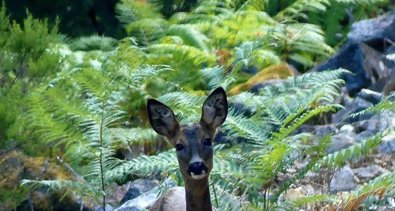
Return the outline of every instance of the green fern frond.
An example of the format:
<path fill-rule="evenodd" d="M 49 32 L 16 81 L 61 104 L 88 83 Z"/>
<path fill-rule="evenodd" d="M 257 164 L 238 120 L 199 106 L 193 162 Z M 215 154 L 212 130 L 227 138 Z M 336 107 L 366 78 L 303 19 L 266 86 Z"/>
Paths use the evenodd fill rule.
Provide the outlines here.
<path fill-rule="evenodd" d="M 76 51 L 80 50 L 81 51 L 101 50 L 102 51 L 109 51 L 114 49 L 117 43 L 115 39 L 113 38 L 100 36 L 94 35 L 95 36 L 85 37 L 81 37 L 73 41 L 69 46 L 71 50 Z"/>
<path fill-rule="evenodd" d="M 297 77 L 290 78 L 283 82 L 277 85 L 268 86 L 262 89 L 260 93 L 261 96 L 268 99 L 271 99 L 277 96 L 293 94 L 298 93 L 308 92 L 308 90 L 313 90 L 314 92 L 327 93 L 321 96 L 320 100 L 324 100 L 324 102 L 333 102 L 335 97 L 339 96 L 339 91 L 340 87 L 344 84 L 344 81 L 340 79 L 342 75 L 348 73 L 349 71 L 342 69 L 328 71 L 317 73 L 318 72 L 307 73 Z M 305 96 L 311 95 L 311 92 Z M 305 102 L 304 100 L 301 102 Z"/>
<path fill-rule="evenodd" d="M 131 23 L 126 27 L 126 31 L 132 36 L 136 38 L 139 43 L 144 45 L 148 45 L 158 40 L 165 34 L 167 23 L 165 20 L 161 19 L 140 19 L 142 20 L 138 20 Z"/>
<path fill-rule="evenodd" d="M 51 116 L 48 110 L 44 109 L 48 107 L 47 101 L 41 96 L 37 94 L 34 94 L 30 97 L 29 102 L 30 106 L 27 113 L 26 118 L 29 119 L 29 128 L 34 129 L 34 133 L 40 137 L 39 140 L 43 143 L 54 145 L 58 145 L 66 143 L 70 144 L 83 139 L 83 135 L 82 134 L 71 129 L 69 124 L 61 120 L 58 120 Z"/>
<path fill-rule="evenodd" d="M 295 154 L 292 156 L 287 156 L 284 160 L 283 164 L 278 172 L 282 172 L 302 155 L 311 156 L 310 160 L 309 160 L 308 164 L 301 169 L 299 169 L 297 174 L 293 177 L 281 183 L 277 190 L 272 194 L 271 201 L 276 202 L 278 198 L 281 194 L 289 189 L 291 185 L 296 183 L 302 179 L 308 172 L 312 170 L 318 161 L 325 155 L 325 151 L 331 140 L 331 136 L 327 135 L 322 138 L 318 141 L 318 145 L 314 146 L 313 145 L 310 149 L 306 149 L 305 152 L 295 156 L 298 152 L 296 151 L 301 147 L 295 146 L 295 141 L 291 136 L 291 141 L 285 140 L 284 142 L 289 145 L 292 150 Z"/>
<path fill-rule="evenodd" d="M 135 70 L 131 70 L 125 73 L 124 77 L 128 79 L 127 81 L 130 86 L 139 87 L 139 88 L 148 82 L 151 81 L 157 77 L 162 73 L 172 71 L 172 69 L 168 66 L 143 66 Z"/>
<path fill-rule="evenodd" d="M 214 56 L 197 48 L 191 46 L 171 44 L 153 44 L 148 47 L 148 51 L 151 53 L 150 57 L 158 61 L 163 62 L 162 64 L 171 64 L 175 62 L 187 63 L 192 64 L 196 67 L 201 67 L 204 65 L 210 65 L 214 64 L 216 60 Z"/>
<path fill-rule="evenodd" d="M 255 142 L 261 143 L 267 140 L 270 134 L 270 123 L 264 120 L 258 124 L 254 118 L 248 118 L 238 114 L 231 110 L 223 127 L 226 132 L 231 136 L 242 137 L 250 141 Z"/>
<path fill-rule="evenodd" d="M 27 186 L 32 190 L 36 190 L 42 188 L 47 188 L 48 190 L 55 191 L 64 191 L 64 195 L 71 194 L 72 192 L 77 193 L 81 196 L 85 196 L 89 197 L 98 195 L 97 189 L 91 186 L 87 183 L 79 181 L 78 182 L 74 181 L 66 180 L 25 180 L 27 179 L 21 180 L 21 186 Z"/>
<path fill-rule="evenodd" d="M 287 144 L 283 143 L 280 143 L 273 145 L 271 150 L 265 150 L 264 154 L 262 149 L 254 160 L 252 166 L 254 173 L 253 175 L 255 175 L 253 179 L 256 181 L 266 182 L 270 182 L 278 172 L 280 172 L 287 161 L 287 157 L 289 153 L 290 148 Z"/>
<path fill-rule="evenodd" d="M 225 69 L 221 67 L 217 66 L 215 67 L 209 68 L 205 68 L 200 71 L 203 77 L 204 78 L 205 78 L 207 89 L 209 89 L 210 90 L 220 86 L 226 90 L 231 83 L 235 80 L 233 77 L 226 73 Z"/>
<path fill-rule="evenodd" d="M 142 1 L 126 0 L 122 0 L 121 2 L 116 5 L 116 12 L 120 21 L 125 24 L 128 24 L 134 21 L 145 19 L 160 18 L 162 17 L 159 11 L 159 8 L 155 6 L 155 5 L 148 2 Z"/>
<path fill-rule="evenodd" d="M 242 4 L 239 8 L 239 10 L 251 10 L 264 11 L 267 7 L 269 3 L 269 0 L 245 0 L 247 1 L 242 1 L 241 0 Z"/>
<path fill-rule="evenodd" d="M 344 203 L 344 208 L 349 209 L 354 209 L 358 208 L 361 203 L 370 196 L 375 195 L 379 196 L 379 200 L 382 200 L 388 197 L 394 197 L 390 195 L 386 197 L 384 192 L 389 192 L 395 188 L 395 171 L 392 172 L 383 174 L 370 181 L 369 183 L 358 188 L 358 189 L 351 192 L 350 195 L 346 196 Z"/>
<path fill-rule="evenodd" d="M 308 19 L 307 13 L 310 12 L 323 12 L 334 2 L 345 3 L 351 5 L 362 5 L 367 6 L 385 2 L 385 0 L 317 0 L 313 1 L 305 0 L 297 0 L 283 10 L 277 13 L 275 17 L 276 20 L 281 21 L 289 21 L 296 20 L 301 18 L 304 19 Z"/>
<path fill-rule="evenodd" d="M 146 176 L 158 173 L 167 174 L 174 174 L 178 169 L 178 164 L 176 154 L 173 149 L 168 151 L 162 152 L 153 156 L 142 155 L 132 160 L 128 161 L 120 161 L 120 165 L 114 167 L 111 171 L 107 171 L 105 177 L 110 181 L 124 181 L 130 175 L 137 175 Z"/>
<path fill-rule="evenodd" d="M 117 167 L 120 163 L 118 159 L 114 158 L 115 152 L 116 151 L 105 145 L 109 145 L 104 143 L 101 147 L 98 142 L 96 148 L 91 143 L 91 148 L 89 149 L 91 153 L 90 154 L 94 155 L 94 157 L 90 156 L 89 159 L 89 163 L 86 167 L 84 174 L 84 178 L 91 184 L 96 183 L 100 183 L 102 172 L 101 172 L 103 168 L 106 172 Z M 107 181 L 107 178 L 103 174 L 105 182 Z M 79 153 L 84 154 L 84 150 Z M 102 147 L 101 149 L 99 148 Z"/>
<path fill-rule="evenodd" d="M 316 12 L 320 12 L 325 11 L 328 6 L 329 4 L 330 6 L 330 0 L 317 0 L 313 1 L 305 0 L 297 0 L 283 10 L 278 13 L 275 17 L 278 21 L 284 20 L 288 20 L 300 18 L 306 18 L 306 16 L 305 12 L 310 11 Z"/>
<path fill-rule="evenodd" d="M 333 105 L 328 105 L 318 106 L 318 107 L 308 111 L 300 116 L 299 116 L 298 112 L 295 116 L 292 116 L 288 119 L 285 121 L 289 122 L 289 120 L 295 118 L 290 125 L 287 124 L 283 127 L 277 132 L 273 134 L 273 138 L 274 139 L 270 140 L 275 142 L 280 140 L 280 141 L 287 137 L 304 123 L 313 117 L 318 115 L 319 114 L 330 112 L 334 112 L 341 108 L 342 107 L 336 104 L 331 104 Z"/>
<path fill-rule="evenodd" d="M 325 204 L 337 202 L 334 196 L 322 194 L 314 194 L 316 195 L 307 196 L 297 199 L 293 201 L 286 201 L 276 206 L 274 209 L 289 210 L 293 210 L 296 208 L 303 208 L 307 205 L 311 205 L 309 206 L 319 203 L 325 203 Z"/>
<path fill-rule="evenodd" d="M 176 115 L 180 117 L 181 118 L 181 122 L 190 122 L 197 121 L 200 116 L 200 109 L 201 109 L 200 105 L 202 105 L 206 97 L 202 96 L 198 96 L 190 94 L 186 92 L 172 92 L 163 95 L 158 98 L 158 100 L 159 100 L 167 105 L 168 105 L 175 111 Z"/>
<path fill-rule="evenodd" d="M 322 167 L 327 166 L 340 166 L 344 165 L 347 161 L 359 158 L 361 156 L 365 155 L 369 152 L 374 149 L 381 143 L 382 135 L 383 134 L 376 134 L 376 135 L 366 140 L 361 143 L 355 144 L 345 149 L 335 152 L 324 157 L 316 163 L 316 165 L 312 168 L 315 170 L 321 169 Z"/>
<path fill-rule="evenodd" d="M 208 38 L 203 34 L 196 29 L 195 29 L 193 25 L 189 25 L 183 24 L 184 25 L 177 24 L 179 25 L 174 25 L 170 26 L 168 30 L 166 32 L 167 35 L 172 35 L 180 37 L 183 39 L 183 43 L 187 45 L 192 46 L 206 52 L 210 49 L 207 45 L 208 41 Z"/>
<path fill-rule="evenodd" d="M 211 198 L 215 200 L 213 204 L 215 208 L 216 206 L 218 210 L 222 210 L 235 211 L 243 210 L 241 202 L 240 197 L 237 197 L 236 189 L 232 192 L 227 190 L 224 190 L 221 185 L 214 185 L 212 188 L 211 194 Z"/>
<path fill-rule="evenodd" d="M 367 6 L 381 3 L 387 3 L 387 1 L 385 0 L 335 0 L 338 2 L 348 3 L 351 4 Z"/>
<path fill-rule="evenodd" d="M 314 55 L 327 57 L 335 51 L 330 46 L 325 43 L 325 38 L 324 33 L 319 26 L 311 24 L 302 23 L 294 23 L 292 24 L 279 24 L 273 29 L 272 34 L 273 40 L 276 42 L 280 52 L 284 52 L 283 54 L 296 61 L 302 63 L 300 64 L 310 65 L 304 62 L 312 59 L 313 54 Z M 298 58 L 302 58 L 305 60 L 298 60 Z"/>
<path fill-rule="evenodd" d="M 352 119 L 353 118 L 364 115 L 368 113 L 374 113 L 374 114 L 385 111 L 394 111 L 395 109 L 395 102 L 391 100 L 395 95 L 395 94 L 391 94 L 391 95 L 386 97 L 377 104 L 369 107 L 359 112 L 351 114 Z"/>
<path fill-rule="evenodd" d="M 83 68 L 74 75 L 71 79 L 72 80 L 88 95 L 92 94 L 94 97 L 104 100 L 104 99 L 101 98 L 104 97 L 105 90 L 107 90 L 109 85 L 109 78 L 105 77 L 103 73 L 101 71 L 93 69 L 94 68 Z"/>
<path fill-rule="evenodd" d="M 157 135 L 152 129 L 148 128 L 109 128 L 106 135 L 110 136 L 107 138 L 109 138 L 113 139 L 112 143 L 116 145 L 130 145 L 136 143 L 140 143 L 147 140 L 155 140 L 157 137 Z"/>
<path fill-rule="evenodd" d="M 234 60 L 233 62 L 235 66 L 235 70 L 239 70 L 243 67 L 247 67 L 252 66 L 259 68 L 257 69 L 262 69 L 271 65 L 275 64 L 279 64 L 281 61 L 279 57 L 273 50 L 269 50 L 265 49 L 257 42 L 244 42 L 239 46 L 235 48 L 235 53 Z"/>

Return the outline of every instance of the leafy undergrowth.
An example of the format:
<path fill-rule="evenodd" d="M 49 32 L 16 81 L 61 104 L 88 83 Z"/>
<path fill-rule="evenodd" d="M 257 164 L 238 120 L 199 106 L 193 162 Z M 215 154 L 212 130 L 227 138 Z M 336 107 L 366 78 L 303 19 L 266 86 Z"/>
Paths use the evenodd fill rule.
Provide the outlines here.
<path fill-rule="evenodd" d="M 174 150 L 149 127 L 145 105 L 148 98 L 156 98 L 173 109 L 181 123 L 198 121 L 205 96 L 220 85 L 229 93 L 229 115 L 217 138 L 214 170 L 211 175 L 212 189 L 218 210 L 291 209 L 307 207 L 328 209 L 378 206 L 393 199 L 394 161 L 379 154 L 375 155 L 375 149 L 392 130 L 378 132 L 357 144 L 333 153 L 326 152 L 334 135 L 317 137 L 310 133 L 296 133 L 302 125 L 327 124 L 326 117 L 343 108 L 338 102 L 344 82 L 341 77 L 349 71 L 341 69 L 299 74 L 295 65 L 300 73 L 333 54 L 335 46 L 330 46 L 325 39 L 327 35 L 323 28 L 312 23 L 333 21 L 324 28 L 329 31 L 340 19 L 319 19 L 332 4 L 342 4 L 357 8 L 364 14 L 368 14 L 361 5 L 379 6 L 383 1 L 312 1 L 299 0 L 279 6 L 275 1 L 233 1 L 209 0 L 201 2 L 189 11 L 175 11 L 168 19 L 154 3 L 125 0 L 118 4 L 119 16 L 130 36 L 119 40 L 99 36 L 84 37 L 71 41 L 57 34 L 57 26 L 49 27 L 47 22 L 28 17 L 22 25 L 10 21 L 3 4 L 0 14 L 0 60 L 4 64 L 1 68 L 0 113 L 2 148 L 6 151 L 17 149 L 37 160 L 36 165 L 42 167 L 59 159 L 74 177 L 43 176 L 31 177 L 21 176 L 22 186 L 1 187 L 0 196 L 10 198 L 9 191 L 20 192 L 11 206 L 17 208 L 25 203 L 35 207 L 41 202 L 32 200 L 32 195 L 44 195 L 44 191 L 57 191 L 76 199 L 76 204 L 105 206 L 109 201 L 113 186 L 137 178 L 172 178 L 182 185 Z M 379 164 L 389 171 L 360 186 L 353 192 L 336 195 L 327 193 L 329 178 L 336 169 L 347 164 L 354 168 L 365 165 L 371 159 L 385 162 Z M 379 106 L 379 112 L 393 107 L 388 99 Z M 309 184 L 317 186 L 311 194 L 305 193 L 304 187 Z M 176 5 L 170 8 L 184 8 Z"/>

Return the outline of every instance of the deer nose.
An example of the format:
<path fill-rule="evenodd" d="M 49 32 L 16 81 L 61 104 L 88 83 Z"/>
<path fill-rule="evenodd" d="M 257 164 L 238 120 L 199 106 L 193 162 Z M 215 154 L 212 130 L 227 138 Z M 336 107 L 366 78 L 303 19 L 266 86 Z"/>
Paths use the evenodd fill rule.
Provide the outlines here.
<path fill-rule="evenodd" d="M 204 165 L 202 162 L 195 162 L 191 164 L 190 164 L 188 169 L 188 173 L 190 174 L 192 173 L 196 175 L 200 175 L 204 169 L 205 166 Z"/>

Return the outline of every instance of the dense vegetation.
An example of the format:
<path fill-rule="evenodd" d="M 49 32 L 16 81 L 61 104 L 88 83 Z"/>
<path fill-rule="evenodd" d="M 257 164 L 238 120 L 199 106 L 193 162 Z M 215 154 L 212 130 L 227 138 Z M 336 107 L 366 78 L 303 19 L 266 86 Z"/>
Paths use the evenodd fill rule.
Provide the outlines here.
<path fill-rule="evenodd" d="M 30 192 L 39 189 L 55 191 L 62 190 L 65 195 L 76 195 L 88 203 L 105 205 L 110 186 L 115 183 L 122 184 L 133 178 L 159 176 L 159 178 L 171 177 L 181 185 L 182 180 L 179 174 L 174 151 L 149 126 L 145 110 L 147 98 L 156 98 L 173 108 L 182 123 L 199 120 L 201 106 L 206 95 L 215 87 L 221 86 L 229 93 L 230 112 L 215 145 L 215 167 L 210 177 L 216 201 L 213 205 L 221 210 L 239 210 L 288 209 L 312 204 L 317 207 L 329 204 L 334 207 L 358 206 L 369 195 L 382 194 L 381 200 L 385 201 L 395 183 L 395 172 L 384 175 L 367 184 L 346 197 L 326 194 L 310 196 L 293 201 L 278 201 L 280 196 L 309 172 L 324 168 L 333 169 L 366 154 L 381 142 L 382 133 L 377 134 L 360 144 L 332 154 L 325 151 L 331 139 L 330 135 L 311 143 L 310 135 L 293 133 L 303 124 L 314 122 L 325 123 L 326 114 L 342 108 L 336 101 L 344 82 L 340 77 L 348 71 L 342 69 L 298 75 L 333 54 L 344 39 L 350 25 L 346 18 L 363 19 L 385 10 L 388 1 L 382 0 L 317 0 L 257 1 L 205 0 L 197 2 L 121 0 L 116 6 L 117 18 L 123 25 L 127 35 L 120 39 L 102 36 L 79 37 L 72 39 L 58 33 L 58 25 L 64 20 L 50 21 L 33 18 L 30 14 L 20 23 L 10 20 L 4 1 L 0 13 L 0 148 L 5 151 L 19 148 L 25 155 L 39 160 L 45 159 L 63 166 L 56 176 L 41 178 L 27 177 L 20 186 L 2 187 L 0 197 L 11 208 L 15 208 L 26 199 Z M 293 165 L 296 160 L 307 157 L 308 162 L 295 177 L 285 182 L 277 183 L 277 177 Z M 259 81 L 285 79 L 278 83 L 268 84 L 258 92 L 249 92 Z M 394 109 L 392 101 L 386 100 L 373 109 Z M 351 8 L 348 14 L 344 8 Z"/>

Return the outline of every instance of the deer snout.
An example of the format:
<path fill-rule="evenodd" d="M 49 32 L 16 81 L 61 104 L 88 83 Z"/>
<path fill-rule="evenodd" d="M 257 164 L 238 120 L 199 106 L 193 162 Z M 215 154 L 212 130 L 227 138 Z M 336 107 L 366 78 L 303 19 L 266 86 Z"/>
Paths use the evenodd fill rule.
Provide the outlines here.
<path fill-rule="evenodd" d="M 208 171 L 208 169 L 206 165 L 202 162 L 195 162 L 190 164 L 189 165 L 188 170 L 188 174 L 194 179 L 201 179 L 207 175 Z"/>

